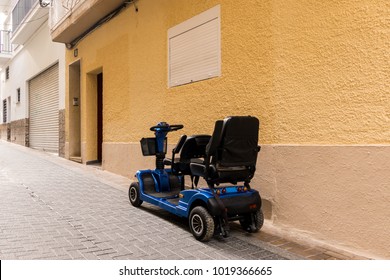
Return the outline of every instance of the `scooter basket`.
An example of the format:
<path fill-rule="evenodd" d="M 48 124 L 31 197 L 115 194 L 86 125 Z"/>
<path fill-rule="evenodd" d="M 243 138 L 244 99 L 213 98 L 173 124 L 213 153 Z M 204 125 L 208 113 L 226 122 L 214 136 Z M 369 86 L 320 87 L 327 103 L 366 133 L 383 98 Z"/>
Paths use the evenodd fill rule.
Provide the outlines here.
<path fill-rule="evenodd" d="M 142 152 L 143 156 L 152 156 L 156 155 L 157 147 L 156 138 L 143 138 L 140 140 Z M 166 153 L 167 147 L 167 141 L 165 138 L 164 145 L 164 153 Z"/>
<path fill-rule="evenodd" d="M 140 142 L 141 143 L 141 147 L 143 156 L 149 156 L 156 155 L 156 139 L 154 138 L 142 138 Z"/>

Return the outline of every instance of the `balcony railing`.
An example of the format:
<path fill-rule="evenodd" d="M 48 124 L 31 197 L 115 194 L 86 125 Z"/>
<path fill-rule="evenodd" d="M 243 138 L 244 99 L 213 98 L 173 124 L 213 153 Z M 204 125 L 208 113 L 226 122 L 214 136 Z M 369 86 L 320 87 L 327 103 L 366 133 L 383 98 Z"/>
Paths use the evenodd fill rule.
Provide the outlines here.
<path fill-rule="evenodd" d="M 11 31 L 4 30 L 0 30 L 0 54 L 11 54 L 12 52 L 12 45 L 10 40 L 11 36 Z"/>
<path fill-rule="evenodd" d="M 54 0 L 51 2 L 50 13 L 50 28 L 52 29 L 59 23 L 68 15 L 72 12 L 75 7 L 79 4 L 86 1 L 87 0 Z"/>
<path fill-rule="evenodd" d="M 49 12 L 49 8 L 42 8 L 38 0 L 19 0 L 16 5 L 12 12 L 12 34 L 11 43 L 17 45 L 24 45 L 31 36 L 47 21 Z"/>
<path fill-rule="evenodd" d="M 19 0 L 12 12 L 12 30 L 14 31 L 18 29 L 23 20 L 26 16 L 31 10 L 34 6 L 38 0 Z"/>

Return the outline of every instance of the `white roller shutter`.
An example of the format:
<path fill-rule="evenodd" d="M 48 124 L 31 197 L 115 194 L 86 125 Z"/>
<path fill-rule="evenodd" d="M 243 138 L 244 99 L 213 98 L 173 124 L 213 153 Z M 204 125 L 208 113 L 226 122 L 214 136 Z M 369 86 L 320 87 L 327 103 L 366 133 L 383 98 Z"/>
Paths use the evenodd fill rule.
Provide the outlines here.
<path fill-rule="evenodd" d="M 202 80 L 220 76 L 221 74 L 221 58 L 220 35 L 220 7 L 219 5 L 182 23 L 169 29 L 168 32 L 168 39 L 169 87 L 177 86 Z"/>
<path fill-rule="evenodd" d="M 31 148 L 38 149 L 54 153 L 58 153 L 59 147 L 59 83 L 58 79 L 59 75 L 58 68 L 58 63 L 43 72 L 29 82 L 29 93 L 30 115 L 30 125 L 29 140 Z"/>

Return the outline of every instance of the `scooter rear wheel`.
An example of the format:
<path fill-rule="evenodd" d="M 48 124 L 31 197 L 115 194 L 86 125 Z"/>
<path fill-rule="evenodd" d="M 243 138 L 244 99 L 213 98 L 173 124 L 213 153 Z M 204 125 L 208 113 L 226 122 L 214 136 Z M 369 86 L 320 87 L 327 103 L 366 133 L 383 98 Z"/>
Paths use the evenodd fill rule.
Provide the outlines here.
<path fill-rule="evenodd" d="M 264 217 L 263 213 L 261 209 L 260 209 L 255 212 L 247 215 L 244 219 L 240 220 L 241 227 L 246 231 L 251 233 L 256 232 L 258 232 L 262 227 L 264 223 Z M 254 219 L 252 220 L 252 214 Z"/>
<path fill-rule="evenodd" d="M 140 190 L 139 183 L 137 182 L 132 182 L 129 188 L 128 196 L 129 194 L 129 199 L 131 203 L 134 207 L 139 207 L 142 203 L 143 202 L 140 198 Z"/>
<path fill-rule="evenodd" d="M 191 212 L 189 218 L 189 223 L 190 229 L 193 235 L 197 240 L 205 242 L 211 239 L 214 233 L 215 226 L 213 218 L 205 208 L 201 206 L 196 206 Z"/>

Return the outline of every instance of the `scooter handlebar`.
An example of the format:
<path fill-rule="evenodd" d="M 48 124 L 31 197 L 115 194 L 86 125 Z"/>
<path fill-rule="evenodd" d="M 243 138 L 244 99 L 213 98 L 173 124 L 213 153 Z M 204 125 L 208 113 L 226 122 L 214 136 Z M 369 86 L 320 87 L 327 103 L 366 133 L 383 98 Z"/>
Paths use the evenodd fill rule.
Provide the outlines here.
<path fill-rule="evenodd" d="M 180 124 L 181 125 L 172 125 L 164 124 L 166 125 L 161 125 L 153 126 L 149 129 L 152 131 L 157 131 L 155 130 L 159 129 L 167 131 L 176 131 L 182 129 L 184 126 Z"/>
<path fill-rule="evenodd" d="M 176 131 L 182 129 L 184 126 L 180 124 L 181 125 L 170 125 L 171 129 L 171 131 Z"/>

